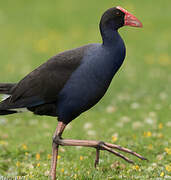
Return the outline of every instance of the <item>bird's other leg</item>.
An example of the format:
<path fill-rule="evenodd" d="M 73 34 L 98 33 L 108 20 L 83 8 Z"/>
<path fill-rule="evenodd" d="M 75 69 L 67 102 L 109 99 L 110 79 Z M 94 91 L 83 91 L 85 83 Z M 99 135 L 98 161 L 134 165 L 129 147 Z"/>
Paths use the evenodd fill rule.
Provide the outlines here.
<path fill-rule="evenodd" d="M 100 153 L 100 148 L 98 146 L 96 149 L 96 157 L 94 165 L 95 167 L 96 168 L 99 163 Z"/>
<path fill-rule="evenodd" d="M 59 145 L 57 142 L 58 142 L 58 139 L 60 139 L 63 132 L 66 126 L 66 124 L 62 123 L 64 122 L 59 121 L 54 134 L 53 136 L 52 143 L 52 156 L 51 165 L 50 176 L 52 180 L 56 180 L 56 170 L 57 160 Z"/>

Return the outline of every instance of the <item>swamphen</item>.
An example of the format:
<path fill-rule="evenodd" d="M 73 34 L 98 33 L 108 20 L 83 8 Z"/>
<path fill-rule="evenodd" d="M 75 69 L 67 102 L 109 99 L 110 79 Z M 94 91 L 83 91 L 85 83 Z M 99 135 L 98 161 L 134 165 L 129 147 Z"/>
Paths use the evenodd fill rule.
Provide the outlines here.
<path fill-rule="evenodd" d="M 67 124 L 80 115 L 80 114 L 94 106 L 105 94 L 109 86 L 112 79 L 124 61 L 126 51 L 124 43 L 118 32 L 118 29 L 124 26 L 142 27 L 142 23 L 134 16 L 121 7 L 114 7 L 107 10 L 102 16 L 100 23 L 100 30 L 103 42 L 100 44 L 90 44 L 58 54 L 50 59 L 46 62 L 30 73 L 19 82 L 15 84 L 5 83 L 0 83 L 0 94 L 9 94 L 10 96 L 0 103 L 0 115 L 5 115 L 15 113 L 17 108 L 25 108 L 37 115 L 45 115 L 58 117 L 58 124 L 53 137 L 52 150 L 52 159 L 50 175 L 53 180 L 56 180 L 56 169 L 58 150 L 59 145 L 66 146 L 83 146 L 96 148 L 96 152 L 95 167 L 99 162 L 99 154 L 100 150 L 105 150 L 114 154 L 122 158 L 128 162 L 133 163 L 133 161 L 112 149 L 112 148 L 129 153 L 138 157 L 139 158 L 144 160 L 145 158 L 138 154 L 130 150 L 117 145 L 106 143 L 101 141 L 81 140 L 70 140 L 61 138 L 63 132 Z"/>

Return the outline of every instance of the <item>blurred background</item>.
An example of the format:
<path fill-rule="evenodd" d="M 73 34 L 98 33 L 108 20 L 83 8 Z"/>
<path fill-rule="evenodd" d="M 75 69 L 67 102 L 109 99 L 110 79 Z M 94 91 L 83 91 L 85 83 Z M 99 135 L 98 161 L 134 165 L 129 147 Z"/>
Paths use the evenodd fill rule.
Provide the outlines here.
<path fill-rule="evenodd" d="M 93 161 L 88 157 L 94 158 L 94 151 L 86 149 L 65 148 L 60 161 L 58 171 L 60 175 L 60 179 L 67 179 L 68 174 L 73 180 L 76 174 L 76 179 L 84 179 L 83 174 L 91 179 L 108 178 L 123 178 L 124 175 L 130 179 L 134 173 L 136 178 L 140 173 L 143 178 L 166 176 L 169 172 L 166 167 L 168 164 L 170 156 L 167 156 L 171 143 L 170 139 L 171 135 L 171 121 L 170 117 L 171 105 L 170 91 L 171 87 L 171 76 L 170 72 L 171 64 L 171 17 L 170 8 L 171 4 L 170 0 L 133 1 L 115 0 L 102 1 L 58 0 L 44 1 L 36 0 L 22 1 L 24 0 L 13 1 L 7 0 L 1 2 L 0 9 L 0 82 L 17 82 L 27 74 L 52 56 L 62 51 L 91 43 L 101 42 L 101 37 L 99 31 L 99 23 L 102 13 L 108 8 L 119 5 L 126 9 L 137 17 L 144 25 L 142 29 L 127 27 L 121 28 L 120 33 L 125 42 L 127 49 L 127 56 L 125 62 L 115 77 L 106 95 L 99 104 L 73 121 L 66 132 L 64 133 L 64 137 L 82 139 L 100 139 L 118 143 L 124 146 L 129 147 L 151 158 L 153 162 L 143 164 L 144 170 L 140 171 L 128 166 L 133 172 L 130 176 L 127 168 L 122 168 L 122 171 L 111 171 L 111 166 L 116 157 L 112 158 L 107 153 L 103 153 L 101 166 L 106 168 L 99 172 L 88 169 L 93 166 Z M 10 176 L 19 175 L 31 175 L 36 179 L 43 179 L 47 174 L 47 170 L 50 164 L 50 159 L 47 158 L 51 151 L 51 137 L 56 126 L 56 122 L 55 118 L 34 116 L 30 113 L 0 117 L 0 175 Z M 148 173 L 144 173 L 150 166 L 151 168 Z M 29 166 L 36 169 L 27 170 Z M 156 168 L 152 164 L 154 163 L 158 164 Z M 41 158 L 36 159 L 38 153 Z M 30 154 L 29 159 L 25 153 Z M 156 158 L 161 155 L 161 160 Z M 78 168 L 76 172 L 73 168 Z"/>

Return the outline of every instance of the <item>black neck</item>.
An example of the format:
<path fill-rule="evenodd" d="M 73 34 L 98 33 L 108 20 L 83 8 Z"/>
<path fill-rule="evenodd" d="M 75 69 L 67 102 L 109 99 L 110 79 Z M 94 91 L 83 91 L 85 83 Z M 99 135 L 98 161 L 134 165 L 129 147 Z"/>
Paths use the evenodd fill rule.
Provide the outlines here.
<path fill-rule="evenodd" d="M 106 46 L 111 46 L 115 44 L 120 37 L 120 36 L 118 32 L 118 30 L 113 29 L 109 27 L 104 27 L 100 26 L 100 30 L 103 42 L 103 45 Z"/>

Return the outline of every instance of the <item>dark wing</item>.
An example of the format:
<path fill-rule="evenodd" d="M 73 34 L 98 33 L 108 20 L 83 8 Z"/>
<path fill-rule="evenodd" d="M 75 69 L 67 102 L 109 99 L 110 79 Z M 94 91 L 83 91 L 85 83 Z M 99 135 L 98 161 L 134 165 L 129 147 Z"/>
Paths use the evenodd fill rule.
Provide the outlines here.
<path fill-rule="evenodd" d="M 53 102 L 57 101 L 57 98 L 58 94 L 65 84 L 73 72 L 80 64 L 86 50 L 86 49 L 90 47 L 92 45 L 88 45 L 79 48 L 63 52 L 53 57 L 46 62 L 30 73 L 23 79 L 12 89 L 11 96 L 5 100 L 0 104 L 0 109 L 8 109 L 26 107 L 30 107 Z"/>

